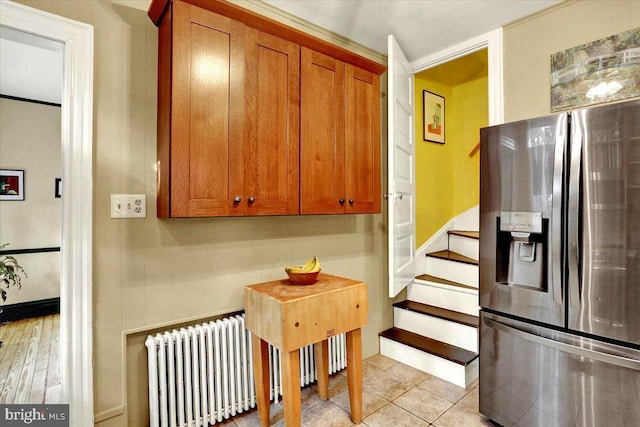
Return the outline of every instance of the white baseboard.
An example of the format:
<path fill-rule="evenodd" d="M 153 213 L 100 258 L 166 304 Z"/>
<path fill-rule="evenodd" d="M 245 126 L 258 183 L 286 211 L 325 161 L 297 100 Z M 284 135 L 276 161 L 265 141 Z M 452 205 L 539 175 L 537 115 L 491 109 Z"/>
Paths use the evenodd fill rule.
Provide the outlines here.
<path fill-rule="evenodd" d="M 459 215 L 454 218 L 455 224 L 455 229 L 463 231 L 479 231 L 479 205 L 477 205 Z"/>

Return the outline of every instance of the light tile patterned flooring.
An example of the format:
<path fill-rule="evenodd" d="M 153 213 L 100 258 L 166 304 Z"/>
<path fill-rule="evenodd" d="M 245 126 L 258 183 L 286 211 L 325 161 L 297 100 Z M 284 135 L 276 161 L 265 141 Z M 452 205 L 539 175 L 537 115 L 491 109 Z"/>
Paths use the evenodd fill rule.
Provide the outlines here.
<path fill-rule="evenodd" d="M 415 427 L 424 426 L 447 427 L 477 427 L 492 426 L 492 424 L 478 412 L 478 391 L 477 382 L 464 389 L 378 354 L 363 361 L 363 422 L 356 426 L 379 427 Z M 329 400 L 323 402 L 319 400 L 315 384 L 302 390 L 302 427 L 346 427 L 355 425 L 351 421 L 347 387 L 346 370 L 330 377 L 329 388 Z M 253 427 L 259 425 L 257 411 L 254 410 L 246 414 L 235 417 L 221 424 L 227 427 Z M 272 404 L 270 421 L 272 426 L 284 427 L 282 404 Z"/>

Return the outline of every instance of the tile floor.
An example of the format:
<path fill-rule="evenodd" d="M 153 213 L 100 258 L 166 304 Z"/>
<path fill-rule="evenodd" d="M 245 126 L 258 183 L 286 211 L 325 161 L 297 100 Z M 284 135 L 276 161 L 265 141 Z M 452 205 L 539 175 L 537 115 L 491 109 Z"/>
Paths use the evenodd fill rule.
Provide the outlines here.
<path fill-rule="evenodd" d="M 365 360 L 363 364 L 363 422 L 357 426 L 380 427 L 414 427 L 423 426 L 446 427 L 475 427 L 492 426 L 492 424 L 478 412 L 478 391 L 477 382 L 464 389 L 378 354 Z M 346 370 L 330 377 L 329 388 L 329 401 L 319 401 L 315 384 L 302 390 L 302 427 L 346 427 L 354 425 L 350 419 L 350 414 L 346 375 Z M 235 417 L 221 424 L 227 427 L 253 427 L 259 425 L 257 411 L 254 410 L 246 414 Z M 271 426 L 284 427 L 283 411 L 281 403 L 271 404 Z"/>

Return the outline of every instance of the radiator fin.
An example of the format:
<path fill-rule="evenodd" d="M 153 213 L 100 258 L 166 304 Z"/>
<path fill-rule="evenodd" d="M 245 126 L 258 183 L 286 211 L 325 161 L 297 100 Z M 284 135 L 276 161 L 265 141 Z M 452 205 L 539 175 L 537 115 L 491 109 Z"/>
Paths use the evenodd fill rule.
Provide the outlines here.
<path fill-rule="evenodd" d="M 148 354 L 150 427 L 180 427 L 213 425 L 257 406 L 253 378 L 252 342 L 250 333 L 245 326 L 244 314 L 148 336 L 145 342 Z M 282 394 L 282 379 L 279 350 L 269 344 L 270 397 L 276 403 Z M 346 369 L 345 334 L 329 338 L 329 374 Z M 309 385 L 317 380 L 313 345 L 300 348 L 300 376 L 301 386 Z"/>

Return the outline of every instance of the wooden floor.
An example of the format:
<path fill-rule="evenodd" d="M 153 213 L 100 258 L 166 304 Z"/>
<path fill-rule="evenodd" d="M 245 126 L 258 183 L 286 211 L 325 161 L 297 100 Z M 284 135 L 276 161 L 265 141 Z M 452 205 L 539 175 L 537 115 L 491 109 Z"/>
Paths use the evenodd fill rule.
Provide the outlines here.
<path fill-rule="evenodd" d="M 0 325 L 0 339 L 4 342 L 0 348 L 0 404 L 23 403 L 60 403 L 59 356 L 59 315 L 50 315 L 7 323 Z"/>

